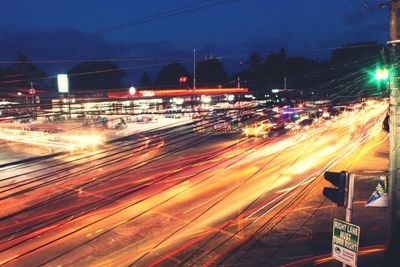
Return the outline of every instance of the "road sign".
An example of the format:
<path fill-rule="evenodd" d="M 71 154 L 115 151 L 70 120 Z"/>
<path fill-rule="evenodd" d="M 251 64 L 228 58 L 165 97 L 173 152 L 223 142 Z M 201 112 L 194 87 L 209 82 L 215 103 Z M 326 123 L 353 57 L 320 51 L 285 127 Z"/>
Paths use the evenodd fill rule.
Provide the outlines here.
<path fill-rule="evenodd" d="M 385 176 L 382 176 L 379 182 L 371 196 L 368 200 L 366 205 L 364 206 L 367 207 L 388 207 L 388 190 L 386 178 Z"/>
<path fill-rule="evenodd" d="M 340 261 L 345 264 L 352 266 L 357 266 L 357 260 L 359 245 L 360 227 L 356 225 L 343 221 L 334 218 L 333 226 L 332 247 L 332 257 Z"/>

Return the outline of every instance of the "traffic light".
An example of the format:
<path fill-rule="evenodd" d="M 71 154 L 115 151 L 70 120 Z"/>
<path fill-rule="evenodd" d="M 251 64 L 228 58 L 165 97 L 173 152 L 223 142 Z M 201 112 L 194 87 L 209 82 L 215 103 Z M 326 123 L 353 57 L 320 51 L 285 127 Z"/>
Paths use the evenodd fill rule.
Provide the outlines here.
<path fill-rule="evenodd" d="M 335 186 L 335 188 L 327 187 L 326 186 L 323 190 L 323 195 L 329 199 L 334 202 L 339 206 L 344 207 L 345 205 L 345 199 L 347 174 L 346 170 L 341 172 L 325 172 L 323 177 L 333 185 Z"/>
<path fill-rule="evenodd" d="M 183 76 L 179 78 L 179 82 L 182 83 L 186 83 L 188 79 L 188 77 L 184 76 Z"/>
<path fill-rule="evenodd" d="M 377 69 L 375 72 L 374 77 L 376 81 L 384 81 L 388 80 L 389 76 L 389 70 L 387 69 Z"/>

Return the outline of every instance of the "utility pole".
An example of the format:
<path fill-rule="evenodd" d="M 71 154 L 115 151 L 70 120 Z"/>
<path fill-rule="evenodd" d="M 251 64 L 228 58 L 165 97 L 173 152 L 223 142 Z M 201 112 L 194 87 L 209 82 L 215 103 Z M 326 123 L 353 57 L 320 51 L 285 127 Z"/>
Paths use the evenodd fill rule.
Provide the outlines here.
<path fill-rule="evenodd" d="M 398 59 L 399 52 L 398 54 L 400 44 L 398 38 L 398 34 L 397 30 L 398 24 L 397 17 L 400 5 L 400 0 L 391 0 L 390 5 L 390 41 L 388 42 L 390 55 L 391 72 L 389 84 L 390 96 L 390 152 L 389 201 L 389 220 L 388 248 L 385 261 L 386 259 L 387 266 L 392 266 L 393 262 L 399 258 L 400 240 L 400 173 L 399 169 L 400 165 L 400 137 L 399 133 L 400 129 L 400 110 L 399 106 L 400 102 L 400 98 L 397 79 Z"/>
<path fill-rule="evenodd" d="M 390 41 L 394 41 L 398 40 L 397 23 L 397 15 L 399 7 L 399 0 L 391 0 L 390 5 Z"/>
<path fill-rule="evenodd" d="M 193 71 L 194 69 L 193 76 L 193 89 L 196 89 L 196 49 L 194 49 L 193 52 Z"/>
<path fill-rule="evenodd" d="M 284 77 L 284 89 L 286 92 L 287 88 L 287 79 L 285 75 Z"/>
<path fill-rule="evenodd" d="M 29 94 L 31 95 L 32 113 L 33 118 L 35 115 L 35 90 L 33 86 L 33 82 L 31 80 L 30 84 L 31 88 L 29 90 Z"/>
<path fill-rule="evenodd" d="M 194 92 L 196 89 L 196 49 L 193 49 L 193 92 L 191 96 L 191 105 L 192 115 L 193 117 L 194 107 L 194 102 L 195 98 L 197 101 L 198 97 L 196 96 L 194 96 Z"/>

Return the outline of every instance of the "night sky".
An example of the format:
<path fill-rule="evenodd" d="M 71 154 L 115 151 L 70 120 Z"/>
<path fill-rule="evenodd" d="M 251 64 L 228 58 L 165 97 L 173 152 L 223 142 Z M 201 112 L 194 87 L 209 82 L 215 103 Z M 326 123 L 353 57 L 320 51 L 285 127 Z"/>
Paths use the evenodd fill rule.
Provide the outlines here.
<path fill-rule="evenodd" d="M 246 59 L 250 51 L 259 51 L 263 56 L 282 47 L 286 48 L 288 55 L 301 55 L 316 59 L 326 59 L 332 49 L 348 42 L 374 40 L 385 42 L 388 38 L 388 9 L 376 8 L 381 1 L 373 0 L 290 0 L 283 1 L 257 0 L 226 1 L 216 0 L 149 0 L 145 1 L 125 0 L 104 1 L 94 0 L 70 0 L 66 1 L 44 0 L 15 0 L 3 2 L 0 11 L 0 61 L 13 60 L 17 51 L 24 52 L 33 60 L 49 60 L 53 61 L 68 60 L 111 59 L 130 59 L 116 62 L 128 71 L 130 77 L 135 78 L 146 70 L 153 75 L 162 65 L 173 60 L 184 63 L 189 62 L 195 47 L 199 58 L 209 55 L 220 57 L 230 73 L 239 69 L 239 60 Z M 46 63 L 45 68 L 51 75 L 69 68 L 74 62 Z"/>

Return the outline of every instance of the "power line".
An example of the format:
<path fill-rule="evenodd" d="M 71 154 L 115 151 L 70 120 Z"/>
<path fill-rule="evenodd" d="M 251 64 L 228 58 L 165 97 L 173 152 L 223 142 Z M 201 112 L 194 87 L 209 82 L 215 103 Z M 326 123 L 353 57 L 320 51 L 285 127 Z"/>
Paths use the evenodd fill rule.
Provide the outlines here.
<path fill-rule="evenodd" d="M 108 28 L 95 32 L 95 34 L 109 32 L 144 24 L 155 21 L 161 20 L 166 18 L 194 12 L 219 6 L 230 4 L 241 1 L 242 0 L 221 0 L 217 1 L 211 0 L 207 0 L 205 1 L 201 1 L 196 3 L 173 9 L 165 11 L 146 17 L 136 20 L 124 23 Z"/>

